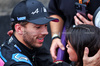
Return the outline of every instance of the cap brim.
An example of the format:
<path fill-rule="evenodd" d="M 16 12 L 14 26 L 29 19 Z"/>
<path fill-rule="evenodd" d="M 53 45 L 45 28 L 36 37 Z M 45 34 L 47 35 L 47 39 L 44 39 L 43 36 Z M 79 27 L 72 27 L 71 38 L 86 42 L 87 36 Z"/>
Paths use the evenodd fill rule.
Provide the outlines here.
<path fill-rule="evenodd" d="M 41 17 L 43 18 L 39 18 L 34 20 L 26 20 L 29 22 L 36 24 L 45 24 L 51 21 L 55 22 L 59 22 L 60 21 L 56 18 L 48 17 L 49 18 L 45 17 Z"/>

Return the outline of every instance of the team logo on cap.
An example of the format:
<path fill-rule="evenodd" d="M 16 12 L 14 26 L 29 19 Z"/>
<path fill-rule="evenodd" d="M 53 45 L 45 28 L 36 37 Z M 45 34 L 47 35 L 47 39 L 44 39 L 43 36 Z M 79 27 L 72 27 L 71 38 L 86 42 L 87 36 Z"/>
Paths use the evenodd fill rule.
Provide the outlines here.
<path fill-rule="evenodd" d="M 34 15 L 36 12 L 38 15 L 39 12 L 38 7 L 34 12 L 30 13 Z"/>
<path fill-rule="evenodd" d="M 18 22 L 19 21 L 24 20 L 26 20 L 26 17 L 24 16 L 22 17 L 17 17 Z"/>
<path fill-rule="evenodd" d="M 32 15 L 37 14 L 39 13 L 39 9 L 38 8 L 33 12 L 30 14 L 34 14 Z M 41 7 L 41 12 L 47 12 L 46 8 L 44 6 L 42 9 Z"/>
<path fill-rule="evenodd" d="M 47 12 L 46 8 L 44 7 L 43 6 L 43 11 L 46 12 Z"/>

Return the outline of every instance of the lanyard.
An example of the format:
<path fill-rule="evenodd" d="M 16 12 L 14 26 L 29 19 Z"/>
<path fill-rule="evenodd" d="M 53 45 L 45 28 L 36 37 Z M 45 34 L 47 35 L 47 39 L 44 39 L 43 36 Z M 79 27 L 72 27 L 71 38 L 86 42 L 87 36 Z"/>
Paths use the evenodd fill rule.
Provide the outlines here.
<path fill-rule="evenodd" d="M 82 3 L 82 0 L 79 0 L 80 5 L 81 4 L 84 4 L 89 5 L 87 4 L 91 1 L 89 0 L 84 0 Z"/>

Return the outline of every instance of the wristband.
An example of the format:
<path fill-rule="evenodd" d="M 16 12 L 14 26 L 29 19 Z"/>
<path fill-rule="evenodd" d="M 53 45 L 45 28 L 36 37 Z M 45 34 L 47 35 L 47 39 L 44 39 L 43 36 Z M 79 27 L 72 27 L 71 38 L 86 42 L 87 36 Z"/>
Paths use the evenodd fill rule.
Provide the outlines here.
<path fill-rule="evenodd" d="M 52 36 L 52 40 L 56 38 L 62 39 L 58 36 L 60 35 L 55 34 Z"/>
<path fill-rule="evenodd" d="M 57 61 L 53 61 L 53 63 L 57 63 L 56 64 L 64 62 L 63 60 L 55 60 Z"/>

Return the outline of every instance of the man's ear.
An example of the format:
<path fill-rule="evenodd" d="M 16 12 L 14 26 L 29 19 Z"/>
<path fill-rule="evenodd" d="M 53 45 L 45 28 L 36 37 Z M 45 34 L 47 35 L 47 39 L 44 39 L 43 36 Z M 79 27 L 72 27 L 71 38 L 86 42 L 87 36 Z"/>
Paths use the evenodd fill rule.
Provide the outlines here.
<path fill-rule="evenodd" d="M 23 26 L 22 26 L 19 24 L 15 24 L 15 30 L 18 34 L 22 35 L 23 33 Z"/>

